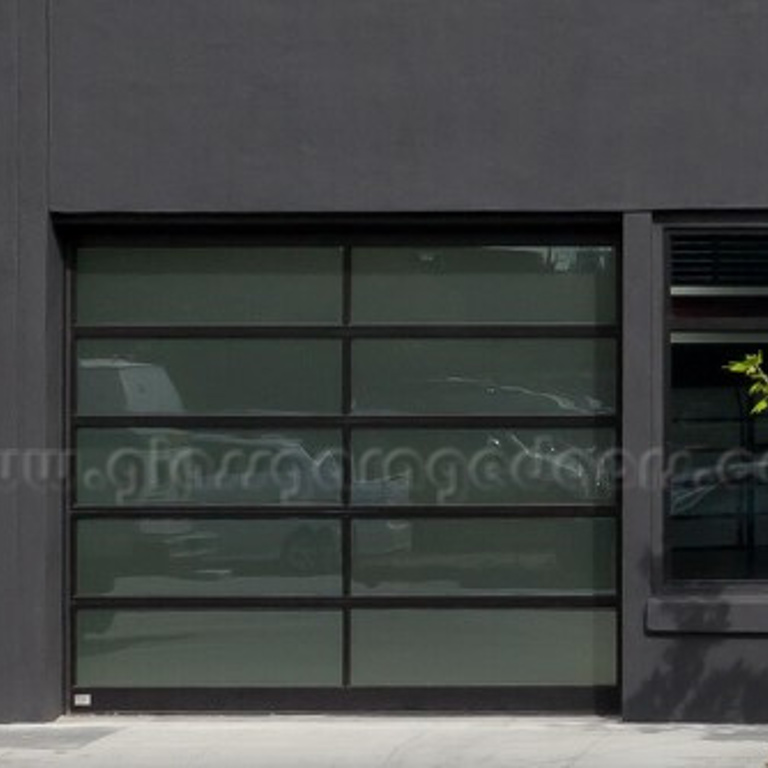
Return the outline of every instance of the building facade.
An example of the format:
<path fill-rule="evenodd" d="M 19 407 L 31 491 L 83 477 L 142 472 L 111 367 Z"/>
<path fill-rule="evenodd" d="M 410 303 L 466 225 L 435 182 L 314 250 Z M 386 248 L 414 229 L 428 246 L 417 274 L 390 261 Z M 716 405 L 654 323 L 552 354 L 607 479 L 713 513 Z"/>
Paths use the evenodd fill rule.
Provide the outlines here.
<path fill-rule="evenodd" d="M 43 721 L 65 712 L 410 710 L 612 712 L 634 721 L 768 722 L 768 575 L 763 433 L 742 380 L 722 367 L 768 343 L 768 88 L 768 6 L 755 0 L 450 0 L 446 2 L 233 0 L 0 0 L 0 443 L 3 451 L 0 512 L 0 721 Z"/>

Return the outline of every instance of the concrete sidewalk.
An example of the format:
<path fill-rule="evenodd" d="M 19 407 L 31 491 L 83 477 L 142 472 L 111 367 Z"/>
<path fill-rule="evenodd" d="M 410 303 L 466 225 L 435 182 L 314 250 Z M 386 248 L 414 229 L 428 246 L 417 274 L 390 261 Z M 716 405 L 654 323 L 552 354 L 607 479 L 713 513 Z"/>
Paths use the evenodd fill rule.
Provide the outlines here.
<path fill-rule="evenodd" d="M 72 717 L 44 726 L 0 726 L 0 767 L 5 768 L 81 768 L 90 766 L 108 768 L 333 768 L 523 768 L 763 768 L 768 758 L 768 727 L 626 725 L 610 719 L 590 718 L 479 716 L 378 716 L 334 717 L 312 716 L 209 717 Z"/>

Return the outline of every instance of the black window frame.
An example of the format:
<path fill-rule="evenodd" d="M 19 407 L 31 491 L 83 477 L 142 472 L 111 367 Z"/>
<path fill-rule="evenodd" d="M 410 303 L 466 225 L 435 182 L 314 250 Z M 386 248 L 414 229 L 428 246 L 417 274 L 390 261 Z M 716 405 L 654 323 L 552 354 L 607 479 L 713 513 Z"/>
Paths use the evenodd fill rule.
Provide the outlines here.
<path fill-rule="evenodd" d="M 675 316 L 673 305 L 674 288 L 673 265 L 673 241 L 676 236 L 729 237 L 756 235 L 768 238 L 768 225 L 761 222 L 740 223 L 714 220 L 712 223 L 669 224 L 663 228 L 664 278 L 664 307 L 663 328 L 664 350 L 663 369 L 664 391 L 663 423 L 664 435 L 663 439 L 664 473 L 669 476 L 670 439 L 673 421 L 672 404 L 672 336 L 677 333 L 684 333 L 735 335 L 741 333 L 768 333 L 768 316 L 733 316 L 723 315 L 683 318 Z M 716 598 L 721 595 L 764 594 L 768 586 L 768 578 L 681 578 L 673 576 L 671 565 L 671 537 L 668 533 L 671 507 L 671 475 L 664 482 L 661 530 L 661 577 L 667 593 L 678 596 L 686 595 Z M 733 296 L 741 294 L 726 286 L 720 294 L 703 286 L 701 291 L 688 291 L 686 295 L 709 296 Z M 739 384 L 735 378 L 735 388 Z M 768 292 L 764 287 L 762 294 Z"/>

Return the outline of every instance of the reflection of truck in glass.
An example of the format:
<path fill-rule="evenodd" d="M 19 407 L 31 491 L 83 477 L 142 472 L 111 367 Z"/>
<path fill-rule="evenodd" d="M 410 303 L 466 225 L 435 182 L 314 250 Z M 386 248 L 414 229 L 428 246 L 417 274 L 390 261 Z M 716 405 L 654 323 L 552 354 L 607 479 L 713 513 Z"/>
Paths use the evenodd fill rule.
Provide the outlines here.
<path fill-rule="evenodd" d="M 342 475 L 337 432 L 331 431 L 287 429 L 283 430 L 203 428 L 193 429 L 138 426 L 118 430 L 89 430 L 80 436 L 80 475 L 92 469 L 105 477 L 100 487 L 81 482 L 87 504 L 118 504 L 187 503 L 233 505 L 303 503 L 339 504 Z M 81 402 L 89 403 L 88 415 L 122 415 L 178 416 L 186 413 L 182 398 L 163 366 L 120 359 L 93 358 L 80 361 L 78 388 Z M 350 490 L 352 503 L 369 505 L 407 503 L 409 492 L 407 477 L 353 479 Z"/>
<path fill-rule="evenodd" d="M 338 570 L 341 545 L 339 525 L 328 526 L 328 521 L 321 518 L 316 520 L 287 518 L 283 520 L 272 519 L 262 529 L 258 539 L 248 536 L 247 524 L 230 526 L 228 530 L 206 524 L 205 520 L 174 520 L 142 521 L 142 531 L 159 537 L 168 549 L 168 556 L 183 568 L 188 563 L 188 570 L 201 571 L 222 570 L 245 574 L 251 573 L 278 561 L 287 572 L 302 575 Z M 410 525 L 404 521 L 375 520 L 366 525 L 363 534 L 358 533 L 353 544 L 354 551 L 365 556 L 385 555 L 409 549 L 411 545 Z"/>
<path fill-rule="evenodd" d="M 177 389 L 164 368 L 154 364 L 130 361 L 122 359 L 94 358 L 79 360 L 78 399 L 81 404 L 88 403 L 88 415 L 159 414 L 183 414 L 185 410 Z"/>

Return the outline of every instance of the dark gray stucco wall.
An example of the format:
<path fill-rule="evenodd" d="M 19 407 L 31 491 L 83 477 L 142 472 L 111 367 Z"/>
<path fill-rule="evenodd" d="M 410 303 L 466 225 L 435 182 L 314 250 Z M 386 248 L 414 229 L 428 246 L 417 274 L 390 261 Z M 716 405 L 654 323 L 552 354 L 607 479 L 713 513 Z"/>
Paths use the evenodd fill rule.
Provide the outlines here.
<path fill-rule="evenodd" d="M 0 121 L 0 380 L 2 384 L 2 397 L 0 401 L 0 448 L 6 448 L 15 445 L 16 436 L 15 423 L 15 378 L 13 374 L 15 301 L 17 190 L 16 158 L 18 139 L 16 119 L 17 39 L 16 9 L 14 0 L 0 0 L 0 115 L 4 116 Z M 17 602 L 14 586 L 17 577 L 18 559 L 16 550 L 17 510 L 14 497 L 6 492 L 0 499 L 0 614 L 4 628 L 0 632 L 0 720 L 8 719 L 13 713 L 13 701 L 17 693 L 17 681 L 14 671 L 17 666 L 19 651 L 14 623 L 18 619 Z"/>
<path fill-rule="evenodd" d="M 0 383 L 0 451 L 4 452 L 0 477 L 0 721 L 51 719 L 62 711 L 61 508 L 56 483 L 44 482 L 42 449 L 58 450 L 61 378 L 60 262 L 49 228 L 48 177 L 47 8 L 42 0 L 0 0 Z"/>
<path fill-rule="evenodd" d="M 768 123 L 768 3 L 758 0 L 260 0 L 56 0 L 52 4 L 52 206 L 58 211 L 525 210 L 649 210 L 667 208 L 755 207 L 768 204 L 768 154 L 765 150 L 765 127 Z"/>
<path fill-rule="evenodd" d="M 624 439 L 637 454 L 661 444 L 661 252 L 657 211 L 768 209 L 768 83 L 768 3 L 759 0 L 167 0 L 0 0 L 0 443 L 0 447 L 54 447 L 60 444 L 63 273 L 48 214 L 379 212 L 628 212 L 625 221 Z M 668 595 L 658 579 L 660 491 L 627 486 L 624 495 L 624 715 L 630 719 L 768 720 L 768 611 L 764 595 Z M 62 709 L 61 504 L 56 487 L 43 491 L 24 485 L 0 496 L 0 721 L 53 718 Z"/>
<path fill-rule="evenodd" d="M 628 470 L 623 485 L 622 715 L 628 720 L 726 722 L 768 722 L 768 591 L 763 584 L 713 585 L 705 589 L 685 590 L 663 581 L 663 496 L 662 465 L 658 460 L 648 463 L 649 471 Z M 664 442 L 665 348 L 668 343 L 664 321 L 666 285 L 663 233 L 667 226 L 727 226 L 731 228 L 768 226 L 768 217 L 761 213 L 729 215 L 655 215 L 637 213 L 624 216 L 623 389 L 623 446 L 628 455 L 636 460 L 656 452 Z"/>

